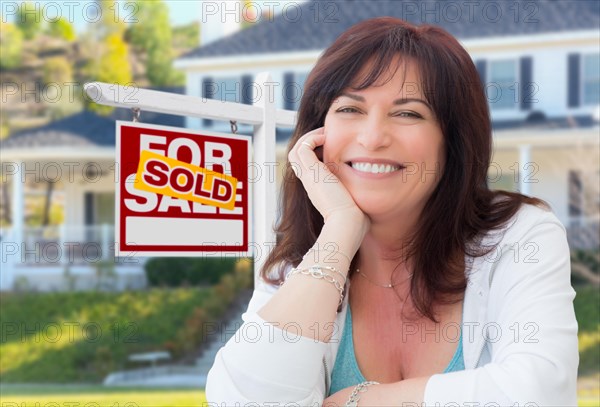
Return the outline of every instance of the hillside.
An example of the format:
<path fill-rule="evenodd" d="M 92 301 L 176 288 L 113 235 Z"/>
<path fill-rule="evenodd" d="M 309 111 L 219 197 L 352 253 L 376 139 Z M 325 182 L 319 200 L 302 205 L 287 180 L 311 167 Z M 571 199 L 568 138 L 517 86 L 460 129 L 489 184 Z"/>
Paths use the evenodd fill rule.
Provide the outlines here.
<path fill-rule="evenodd" d="M 21 51 L 21 60 L 19 65 L 9 69 L 0 67 L 0 83 L 2 88 L 1 115 L 2 132 L 0 138 L 7 137 L 10 133 L 26 128 L 40 126 L 50 121 L 79 111 L 85 107 L 85 97 L 82 87 L 84 83 L 95 80 L 93 66 L 98 66 L 102 45 L 89 33 L 84 33 L 72 41 L 50 36 L 44 32 L 29 40 L 23 40 Z M 171 42 L 173 59 L 198 45 L 199 41 L 199 23 L 193 23 L 188 25 L 174 28 Z M 147 56 L 145 52 L 127 43 L 127 31 L 124 36 L 127 49 L 127 59 L 132 82 L 141 87 L 147 87 L 151 85 L 147 77 L 146 66 Z M 179 76 L 167 86 L 182 86 L 183 76 Z"/>

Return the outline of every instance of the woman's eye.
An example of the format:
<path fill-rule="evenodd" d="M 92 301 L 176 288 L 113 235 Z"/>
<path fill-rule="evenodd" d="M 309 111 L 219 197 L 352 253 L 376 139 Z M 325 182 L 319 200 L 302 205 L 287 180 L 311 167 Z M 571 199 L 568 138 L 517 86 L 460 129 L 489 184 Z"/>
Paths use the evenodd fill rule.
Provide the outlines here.
<path fill-rule="evenodd" d="M 344 107 L 339 109 L 335 112 L 344 113 L 356 113 L 360 112 L 356 109 L 352 107 Z"/>
<path fill-rule="evenodd" d="M 409 111 L 403 111 L 393 115 L 397 117 L 416 118 L 421 118 L 423 117 L 419 114 L 415 112 Z"/>

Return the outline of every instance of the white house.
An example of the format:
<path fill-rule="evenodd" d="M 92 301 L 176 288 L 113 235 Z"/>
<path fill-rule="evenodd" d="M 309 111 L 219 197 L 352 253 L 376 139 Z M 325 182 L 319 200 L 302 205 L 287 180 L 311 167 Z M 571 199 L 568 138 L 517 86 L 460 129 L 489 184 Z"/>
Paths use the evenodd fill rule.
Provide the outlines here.
<path fill-rule="evenodd" d="M 306 76 L 320 54 L 339 34 L 358 21 L 378 16 L 395 16 L 414 22 L 440 25 L 458 38 L 470 53 L 486 86 L 493 122 L 495 151 L 489 173 L 489 183 L 493 188 L 515 190 L 545 199 L 568 229 L 572 248 L 598 249 L 600 228 L 600 130 L 598 121 L 600 97 L 600 1 L 545 1 L 477 2 L 423 1 L 344 1 L 287 2 L 280 13 L 251 27 L 191 51 L 176 61 L 176 66 L 187 74 L 186 94 L 246 103 L 253 100 L 253 78 L 260 72 L 269 71 L 273 77 L 272 95 L 282 109 L 297 109 Z M 13 135 L 2 143 L 2 173 L 10 178 L 11 194 L 12 228 L 1 232 L 0 290 L 12 289 L 22 278 L 38 289 L 64 289 L 70 280 L 84 287 L 99 283 L 96 272 L 111 263 L 117 289 L 144 285 L 142 264 L 134 259 L 118 259 L 115 263 L 102 261 L 114 258 L 112 250 L 114 215 L 114 119 L 103 119 L 85 112 L 40 128 Z M 24 223 L 24 195 L 36 176 L 55 177 L 59 171 L 65 210 L 65 223 L 60 227 L 28 228 Z M 156 119 L 143 112 L 141 121 L 227 132 L 230 124 L 190 118 L 184 123 L 168 116 Z M 288 130 L 277 134 L 278 160 L 284 161 Z M 250 127 L 240 126 L 240 132 L 250 132 Z M 227 2 L 210 2 L 216 7 Z"/>
<path fill-rule="evenodd" d="M 1 164 L 3 177 L 10 185 L 8 196 L 4 196 L 4 204 L 11 208 L 11 227 L 0 231 L 0 290 L 9 290 L 17 288 L 42 290 L 87 289 L 97 287 L 120 289 L 144 287 L 146 283 L 143 265 L 145 259 L 129 257 L 116 258 L 114 252 L 115 190 L 115 119 L 132 120 L 131 112 L 121 108 L 110 117 L 101 117 L 87 110 L 37 128 L 29 129 L 14 134 L 2 142 Z M 65 220 L 60 226 L 30 227 L 25 224 L 26 198 L 35 192 L 34 186 L 54 182 L 55 195 L 60 193 Z M 182 117 L 142 112 L 141 121 L 181 127 L 185 125 Z M 180 93 L 182 89 L 169 89 Z"/>
<path fill-rule="evenodd" d="M 273 95 L 282 108 L 293 110 L 298 106 L 304 81 L 319 55 L 342 32 L 358 21 L 379 16 L 393 16 L 413 22 L 439 25 L 458 38 L 471 55 L 485 84 L 493 121 L 495 150 L 489 174 L 490 186 L 499 189 L 517 190 L 546 200 L 569 230 L 572 247 L 597 249 L 599 245 L 600 195 L 599 111 L 600 103 L 600 3 L 596 1 L 521 1 L 499 2 L 401 1 L 310 1 L 289 7 L 273 18 L 187 53 L 176 60 L 176 66 L 186 72 L 187 79 L 186 94 L 247 103 L 254 99 L 252 81 L 257 72 L 270 71 L 273 78 Z M 211 127 L 225 131 L 229 125 L 187 118 L 187 127 Z M 286 138 L 289 134 L 282 131 L 278 138 L 279 161 L 285 159 Z"/>

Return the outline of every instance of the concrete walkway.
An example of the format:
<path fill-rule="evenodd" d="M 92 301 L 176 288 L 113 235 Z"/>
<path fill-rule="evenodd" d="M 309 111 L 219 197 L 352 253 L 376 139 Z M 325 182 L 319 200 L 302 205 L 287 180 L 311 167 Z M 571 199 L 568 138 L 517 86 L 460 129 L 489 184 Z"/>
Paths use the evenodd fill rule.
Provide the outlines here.
<path fill-rule="evenodd" d="M 247 290 L 242 292 L 237 300 L 227 311 L 225 315 L 227 322 L 218 324 L 215 332 L 210 334 L 209 340 L 211 340 L 208 346 L 196 360 L 195 365 L 178 365 L 174 364 L 110 373 L 102 383 L 107 386 L 137 386 L 160 387 L 189 387 L 196 388 L 205 386 L 208 372 L 211 368 L 218 350 L 231 338 L 243 323 L 241 315 L 246 310 L 253 290 Z"/>

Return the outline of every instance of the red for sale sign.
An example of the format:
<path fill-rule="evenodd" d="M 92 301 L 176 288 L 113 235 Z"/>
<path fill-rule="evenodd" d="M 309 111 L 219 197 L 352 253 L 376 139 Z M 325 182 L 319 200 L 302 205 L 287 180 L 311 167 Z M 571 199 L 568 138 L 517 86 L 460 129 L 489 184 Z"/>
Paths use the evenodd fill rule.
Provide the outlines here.
<path fill-rule="evenodd" d="M 117 122 L 116 147 L 117 173 L 115 239 L 116 255 L 145 256 L 200 256 L 233 253 L 243 256 L 249 255 L 250 186 L 248 180 L 250 137 L 231 134 L 223 134 L 128 122 Z"/>

